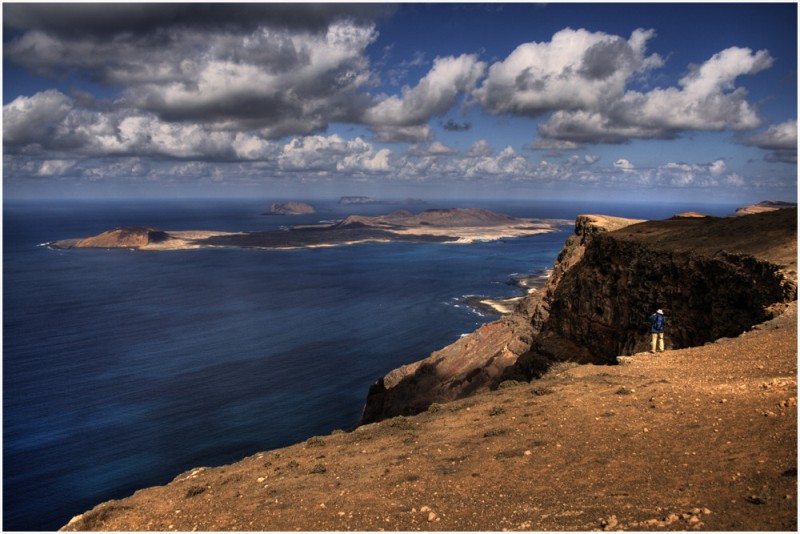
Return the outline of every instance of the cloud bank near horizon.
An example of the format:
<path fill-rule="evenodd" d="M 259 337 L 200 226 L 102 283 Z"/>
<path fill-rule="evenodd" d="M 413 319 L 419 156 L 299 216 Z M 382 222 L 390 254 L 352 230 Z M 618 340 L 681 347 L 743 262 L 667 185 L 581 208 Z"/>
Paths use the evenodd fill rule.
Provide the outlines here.
<path fill-rule="evenodd" d="M 684 69 L 685 74 L 672 84 L 649 87 L 650 80 L 668 61 L 646 48 L 658 36 L 653 29 L 636 28 L 628 37 L 565 27 L 546 41 L 521 43 L 505 57 L 487 61 L 474 52 L 435 57 L 419 80 L 388 94 L 385 76 L 369 53 L 380 33 L 379 21 L 393 13 L 386 6 L 365 4 L 285 5 L 279 4 L 205 5 L 199 10 L 185 5 L 131 4 L 120 7 L 65 4 L 46 10 L 34 4 L 5 5 L 4 28 L 15 36 L 5 44 L 5 59 L 45 79 L 72 76 L 114 90 L 115 96 L 105 98 L 79 89 L 68 94 L 56 88 L 16 97 L 3 107 L 4 174 L 13 177 L 65 177 L 139 180 L 163 177 L 218 180 L 301 177 L 305 180 L 370 177 L 403 182 L 496 180 L 501 181 L 595 183 L 683 187 L 742 186 L 746 181 L 721 160 L 692 164 L 670 162 L 640 170 L 625 159 L 603 165 L 598 155 L 569 156 L 562 153 L 607 145 L 624 145 L 636 140 L 667 140 L 698 132 L 738 133 L 743 145 L 762 149 L 768 162 L 797 164 L 797 120 L 768 125 L 740 81 L 772 67 L 774 58 L 769 51 L 730 46 Z M 439 141 L 431 124 L 438 119 L 445 131 L 477 133 L 472 122 L 457 123 L 446 115 L 459 109 L 515 118 L 539 119 L 523 154 L 511 146 L 495 149 L 482 137 L 460 151 Z M 329 131 L 337 124 L 364 129 L 351 139 Z M 535 162 L 537 151 L 559 155 Z"/>

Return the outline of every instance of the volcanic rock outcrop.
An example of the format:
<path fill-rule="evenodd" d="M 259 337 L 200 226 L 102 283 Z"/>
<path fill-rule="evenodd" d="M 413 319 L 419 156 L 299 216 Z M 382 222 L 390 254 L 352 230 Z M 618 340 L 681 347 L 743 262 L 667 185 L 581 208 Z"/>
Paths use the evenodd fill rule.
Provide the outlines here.
<path fill-rule="evenodd" d="M 664 309 L 668 317 L 668 348 L 682 348 L 701 345 L 722 337 L 733 337 L 780 313 L 789 301 L 796 300 L 796 208 L 729 218 L 683 218 L 648 222 L 590 215 L 577 217 L 574 236 L 570 237 L 556 260 L 552 274 L 544 289 L 523 299 L 513 313 L 485 326 L 421 361 L 396 369 L 378 380 L 369 391 L 361 423 L 378 421 L 390 417 L 420 413 L 433 403 L 447 402 L 487 390 L 506 379 L 527 380 L 541 376 L 553 362 L 615 363 L 617 356 L 632 354 L 647 349 L 648 333 L 646 318 L 658 308 Z"/>

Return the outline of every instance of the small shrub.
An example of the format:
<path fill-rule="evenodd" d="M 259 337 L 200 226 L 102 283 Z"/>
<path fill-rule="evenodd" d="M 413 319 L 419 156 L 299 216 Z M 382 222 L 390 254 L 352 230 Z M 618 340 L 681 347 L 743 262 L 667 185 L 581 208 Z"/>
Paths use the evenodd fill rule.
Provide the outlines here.
<path fill-rule="evenodd" d="M 505 380 L 498 385 L 498 390 L 502 390 L 510 388 L 517 387 L 523 384 L 524 383 L 516 380 Z"/>
<path fill-rule="evenodd" d="M 531 391 L 533 395 L 538 396 L 542 396 L 554 393 L 553 389 L 546 386 L 535 386 Z"/>
<path fill-rule="evenodd" d="M 317 464 L 311 469 L 310 473 L 313 474 L 322 474 L 327 472 L 327 468 L 322 464 Z"/>
<path fill-rule="evenodd" d="M 321 447 L 325 445 L 325 440 L 320 437 L 316 436 L 311 438 L 306 441 L 306 446 L 310 448 L 311 447 Z"/>
<path fill-rule="evenodd" d="M 403 416 L 399 416 L 389 420 L 387 424 L 390 427 L 399 429 L 404 430 L 409 430 L 413 428 L 415 424 L 408 418 Z"/>
<path fill-rule="evenodd" d="M 500 428 L 493 428 L 495 429 L 491 429 L 484 433 L 483 437 L 486 438 L 491 437 L 495 437 L 507 434 L 509 430 Z"/>
<path fill-rule="evenodd" d="M 565 373 L 571 369 L 578 366 L 580 364 L 573 362 L 566 361 L 562 362 L 557 362 L 550 365 L 546 373 L 541 376 L 541 379 L 546 380 L 553 380 L 561 377 Z"/>
<path fill-rule="evenodd" d="M 616 394 L 621 395 L 629 395 L 635 393 L 635 390 L 624 387 L 620 387 L 616 392 Z"/>
<path fill-rule="evenodd" d="M 299 463 L 297 461 L 293 460 L 291 460 L 287 465 L 287 467 L 291 468 L 295 468 L 299 467 Z"/>
<path fill-rule="evenodd" d="M 442 404 L 436 403 L 432 403 L 428 408 L 428 412 L 434 413 L 439 412 L 442 408 Z"/>
<path fill-rule="evenodd" d="M 207 488 L 203 486 L 190 486 L 185 493 L 185 498 L 190 498 L 196 496 L 205 492 Z"/>
<path fill-rule="evenodd" d="M 494 416 L 501 415 L 505 413 L 505 408 L 499 406 L 495 406 L 490 410 L 488 415 L 490 416 Z"/>
<path fill-rule="evenodd" d="M 403 443 L 406 445 L 410 445 L 412 444 L 416 441 L 418 437 L 416 435 L 412 434 L 408 434 L 403 438 Z"/>

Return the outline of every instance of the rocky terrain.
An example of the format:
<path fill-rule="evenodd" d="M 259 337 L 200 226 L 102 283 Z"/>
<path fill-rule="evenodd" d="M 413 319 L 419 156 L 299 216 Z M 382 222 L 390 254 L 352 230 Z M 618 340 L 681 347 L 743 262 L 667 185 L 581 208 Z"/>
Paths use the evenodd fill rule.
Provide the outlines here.
<path fill-rule="evenodd" d="M 787 209 L 731 218 L 695 217 L 645 222 L 590 215 L 580 216 L 543 289 L 523 298 L 513 312 L 421 361 L 388 373 L 371 388 L 360 426 L 351 432 L 339 431 L 279 450 L 266 451 L 228 466 L 193 469 L 164 486 L 145 489 L 126 499 L 104 503 L 74 519 L 63 530 L 736 530 L 797 531 L 797 210 Z M 652 355 L 642 351 L 649 337 L 642 320 L 660 306 L 668 316 L 668 352 Z"/>
<path fill-rule="evenodd" d="M 309 204 L 302 202 L 290 202 L 286 203 L 273 203 L 270 211 L 266 214 L 279 215 L 300 215 L 317 213 L 316 212 L 315 208 Z"/>

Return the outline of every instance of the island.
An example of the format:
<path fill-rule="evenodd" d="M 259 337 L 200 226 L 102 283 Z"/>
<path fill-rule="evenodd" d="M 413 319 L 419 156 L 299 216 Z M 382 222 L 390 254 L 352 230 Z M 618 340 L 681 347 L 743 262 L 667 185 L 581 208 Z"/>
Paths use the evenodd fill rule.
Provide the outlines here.
<path fill-rule="evenodd" d="M 273 203 L 270 212 L 265 213 L 264 215 L 303 215 L 316 213 L 315 208 L 309 204 L 302 202 L 290 202 L 286 203 Z"/>
<path fill-rule="evenodd" d="M 114 228 L 93 237 L 61 240 L 48 243 L 51 248 L 63 249 L 80 248 L 123 248 L 154 251 L 217 248 L 293 249 L 337 246 L 364 243 L 387 242 L 436 243 L 468 244 L 480 241 L 489 241 L 535 235 L 554 231 L 571 222 L 558 219 L 533 219 L 517 218 L 479 208 L 449 208 L 445 209 L 430 209 L 418 214 L 400 210 L 381 216 L 370 217 L 354 215 L 333 223 L 293 226 L 284 231 L 242 232 L 202 231 L 166 231 L 146 226 Z"/>
<path fill-rule="evenodd" d="M 426 201 L 420 199 L 410 198 L 398 201 L 394 201 L 375 199 L 368 196 L 345 196 L 340 197 L 339 204 L 344 205 L 349 205 L 353 204 L 362 205 L 421 205 L 426 204 Z"/>

